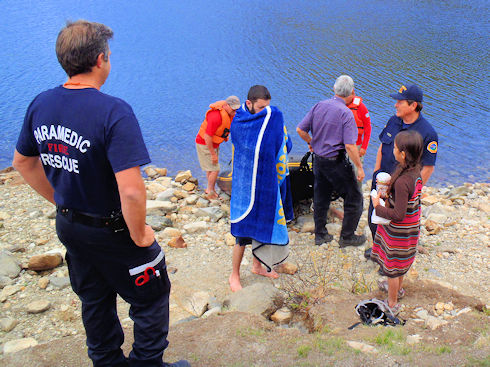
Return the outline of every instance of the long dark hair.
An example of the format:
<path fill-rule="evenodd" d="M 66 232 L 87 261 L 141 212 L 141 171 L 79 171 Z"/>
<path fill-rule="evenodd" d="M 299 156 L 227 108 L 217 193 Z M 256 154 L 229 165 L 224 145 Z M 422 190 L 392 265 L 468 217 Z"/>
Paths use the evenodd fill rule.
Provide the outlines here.
<path fill-rule="evenodd" d="M 421 135 L 416 130 L 405 130 L 398 133 L 395 138 L 395 144 L 400 152 L 405 152 L 405 163 L 399 163 L 395 171 L 392 176 L 388 190 L 388 195 L 390 194 L 395 182 L 401 174 L 407 171 L 411 171 L 413 170 L 420 171 L 421 167 L 420 163 L 423 150 L 423 140 Z"/>

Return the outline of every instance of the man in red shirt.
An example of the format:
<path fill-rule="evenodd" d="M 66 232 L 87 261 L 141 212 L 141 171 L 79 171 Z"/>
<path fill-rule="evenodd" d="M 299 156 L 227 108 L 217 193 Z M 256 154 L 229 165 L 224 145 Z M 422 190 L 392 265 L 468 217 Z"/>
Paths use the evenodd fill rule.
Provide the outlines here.
<path fill-rule="evenodd" d="M 351 103 L 347 107 L 352 111 L 357 125 L 358 131 L 358 138 L 356 144 L 359 150 L 359 155 L 361 159 L 361 162 L 363 162 L 369 142 L 371 133 L 371 122 L 368 110 L 364 104 L 361 97 L 355 96 Z M 354 167 L 355 175 L 357 178 L 357 170 L 355 164 Z M 359 184 L 362 192 L 362 181 L 358 181 Z"/>
<path fill-rule="evenodd" d="M 234 96 L 229 96 L 226 100 L 218 101 L 210 105 L 210 109 L 206 113 L 205 118 L 196 137 L 196 148 L 200 165 L 203 171 L 206 171 L 206 175 L 208 184 L 205 192 L 210 200 L 219 197 L 215 191 L 215 185 L 220 169 L 219 162 L 219 145 L 224 141 L 228 140 L 229 131 L 232 119 L 235 115 L 235 110 L 240 107 L 240 101 L 238 97 Z"/>

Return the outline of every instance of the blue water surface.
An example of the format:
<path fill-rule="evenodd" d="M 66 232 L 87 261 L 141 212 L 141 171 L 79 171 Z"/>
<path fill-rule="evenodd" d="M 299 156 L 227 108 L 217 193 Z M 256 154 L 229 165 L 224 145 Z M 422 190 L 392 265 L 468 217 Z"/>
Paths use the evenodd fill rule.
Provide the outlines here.
<path fill-rule="evenodd" d="M 438 160 L 430 184 L 437 186 L 467 182 L 489 182 L 488 122 L 490 115 L 487 101 L 489 68 L 488 63 L 489 1 L 372 0 L 334 1 L 140 1 L 23 1 L 3 0 L 0 5 L 1 60 L 0 77 L 0 169 L 10 165 L 18 133 L 28 104 L 39 92 L 64 82 L 67 78 L 57 61 L 54 49 L 57 34 L 67 20 L 86 19 L 108 24 L 116 33 L 111 44 L 112 73 L 101 91 L 123 98 L 131 104 L 139 120 L 154 164 L 168 169 L 171 175 L 182 169 L 191 169 L 196 176 L 202 178 L 195 152 L 194 139 L 208 105 L 233 93 L 244 100 L 250 85 L 265 84 L 272 94 L 272 104 L 282 109 L 294 144 L 293 153 L 299 157 L 308 149 L 295 132 L 295 127 L 315 103 L 332 95 L 332 87 L 336 76 L 346 73 L 355 78 L 357 94 L 363 97 L 373 122 L 373 132 L 365 163 L 367 175 L 371 174 L 379 144 L 378 135 L 394 111 L 394 102 L 388 94 L 398 90 L 401 84 L 416 83 L 425 91 L 424 114 L 439 133 Z M 225 166 L 231 157 L 231 143 L 222 144 L 220 162 Z"/>

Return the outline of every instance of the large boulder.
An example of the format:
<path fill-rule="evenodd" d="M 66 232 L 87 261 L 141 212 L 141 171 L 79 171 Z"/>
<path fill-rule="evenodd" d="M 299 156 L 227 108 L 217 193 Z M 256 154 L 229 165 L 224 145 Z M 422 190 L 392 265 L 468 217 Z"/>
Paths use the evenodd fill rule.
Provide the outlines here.
<path fill-rule="evenodd" d="M 277 310 L 282 307 L 284 301 L 281 292 L 271 284 L 263 283 L 255 283 L 255 284 L 245 287 L 238 291 L 232 294 L 229 298 L 224 301 L 223 306 L 228 308 L 230 310 L 246 312 L 261 315 L 268 319 Z"/>

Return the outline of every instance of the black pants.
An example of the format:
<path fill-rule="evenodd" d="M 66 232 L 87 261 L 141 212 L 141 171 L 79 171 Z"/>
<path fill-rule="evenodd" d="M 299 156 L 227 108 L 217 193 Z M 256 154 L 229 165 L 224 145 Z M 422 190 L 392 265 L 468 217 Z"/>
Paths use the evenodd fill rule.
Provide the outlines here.
<path fill-rule="evenodd" d="M 369 203 L 368 214 L 368 223 L 372 236 L 374 242 L 374 240 L 377 229 L 377 224 L 372 223 L 371 220 L 372 213 L 374 209 L 373 204 L 371 199 Z M 376 176 L 378 172 L 381 172 L 379 170 L 373 173 L 371 191 L 376 188 Z"/>
<path fill-rule="evenodd" d="M 337 192 L 344 200 L 344 216 L 341 233 L 341 237 L 345 238 L 349 238 L 353 236 L 358 224 L 363 208 L 363 198 L 356 179 L 354 175 L 352 166 L 343 153 L 341 156 L 335 159 L 324 158 L 315 154 L 313 166 L 314 176 L 314 210 L 315 234 L 321 236 L 329 233 L 325 227 L 327 220 L 327 216 L 333 192 Z"/>
<path fill-rule="evenodd" d="M 82 301 L 82 316 L 87 338 L 88 353 L 95 367 L 104 366 L 163 366 L 162 358 L 164 349 L 168 346 L 167 338 L 169 319 L 169 303 L 170 283 L 166 269 L 165 258 L 159 245 L 155 242 L 148 248 L 137 247 L 131 239 L 127 230 L 116 233 L 111 228 L 96 228 L 73 222 L 70 218 L 58 213 L 56 225 L 59 238 L 67 250 L 66 256 L 72 288 Z M 124 337 L 116 309 L 116 297 L 118 293 L 130 306 L 129 315 L 134 323 L 134 339 L 133 348 L 128 358 L 124 357 L 121 347 Z M 143 283 L 145 272 L 149 266 L 156 271 L 147 271 L 148 279 Z"/>

